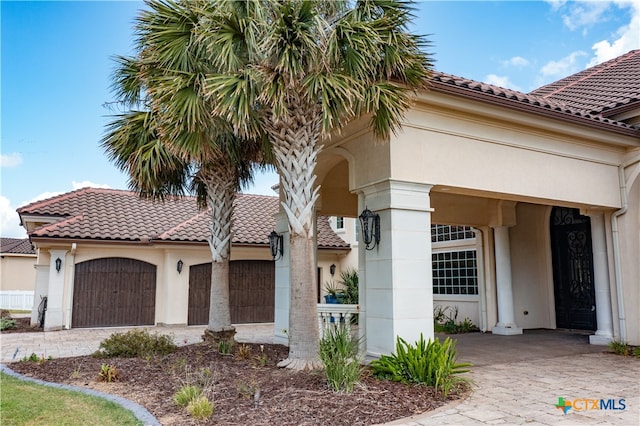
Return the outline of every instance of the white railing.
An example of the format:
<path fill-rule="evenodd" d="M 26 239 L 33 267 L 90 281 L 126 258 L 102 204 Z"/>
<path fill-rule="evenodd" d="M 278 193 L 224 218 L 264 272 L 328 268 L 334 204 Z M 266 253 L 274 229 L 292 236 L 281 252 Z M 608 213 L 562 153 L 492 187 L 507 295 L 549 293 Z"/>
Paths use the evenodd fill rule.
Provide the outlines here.
<path fill-rule="evenodd" d="M 318 320 L 320 336 L 324 336 L 325 331 L 331 327 L 334 327 L 339 324 L 343 324 L 349 332 L 351 329 L 351 322 L 353 315 L 358 314 L 359 312 L 359 305 L 355 304 L 317 304 L 318 316 Z"/>
<path fill-rule="evenodd" d="M 34 296 L 34 291 L 0 291 L 0 309 L 17 310 L 32 310 L 33 306 Z"/>

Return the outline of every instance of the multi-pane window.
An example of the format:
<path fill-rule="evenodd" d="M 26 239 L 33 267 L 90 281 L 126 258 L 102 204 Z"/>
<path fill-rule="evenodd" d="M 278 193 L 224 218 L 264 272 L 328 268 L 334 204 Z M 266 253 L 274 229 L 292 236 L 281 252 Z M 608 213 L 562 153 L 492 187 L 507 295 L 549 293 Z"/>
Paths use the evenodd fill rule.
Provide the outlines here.
<path fill-rule="evenodd" d="M 336 217 L 336 229 L 344 229 L 344 217 Z"/>
<path fill-rule="evenodd" d="M 439 225 L 433 224 L 431 227 L 432 242 L 437 242 L 450 241 L 475 238 L 475 235 L 471 227 L 465 226 L 461 226 Z"/>
<path fill-rule="evenodd" d="M 459 295 L 478 295 L 477 265 L 476 250 L 463 250 L 461 251 L 455 251 L 437 252 L 432 254 L 433 288 L 433 293 L 436 294 L 448 295 L 452 294 Z"/>

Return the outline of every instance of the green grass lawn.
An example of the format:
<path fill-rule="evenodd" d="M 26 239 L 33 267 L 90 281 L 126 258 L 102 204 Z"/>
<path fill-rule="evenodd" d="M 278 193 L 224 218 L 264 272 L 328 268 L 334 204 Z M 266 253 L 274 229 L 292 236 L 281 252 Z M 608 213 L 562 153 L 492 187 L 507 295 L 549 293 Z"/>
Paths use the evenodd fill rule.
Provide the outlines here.
<path fill-rule="evenodd" d="M 20 380 L 0 372 L 0 422 L 3 426 L 14 425 L 135 425 L 141 424 L 130 411 L 111 401 L 77 392 L 53 388 Z"/>

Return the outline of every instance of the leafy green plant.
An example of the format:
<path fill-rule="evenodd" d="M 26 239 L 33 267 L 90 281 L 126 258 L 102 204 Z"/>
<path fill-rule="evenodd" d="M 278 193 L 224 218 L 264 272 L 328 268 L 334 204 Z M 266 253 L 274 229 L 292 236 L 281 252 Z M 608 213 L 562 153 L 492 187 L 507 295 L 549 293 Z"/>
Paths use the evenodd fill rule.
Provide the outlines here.
<path fill-rule="evenodd" d="M 631 349 L 632 349 L 627 342 L 619 340 L 614 340 L 609 343 L 609 347 L 615 354 L 620 355 L 626 356 L 631 354 Z"/>
<path fill-rule="evenodd" d="M 467 317 L 461 322 L 457 321 L 459 310 L 457 306 L 452 307 L 439 305 L 434 307 L 434 331 L 441 333 L 452 334 L 473 332 L 479 330 L 477 326 Z"/>
<path fill-rule="evenodd" d="M 212 416 L 214 409 L 214 405 L 205 395 L 201 395 L 189 402 L 187 410 L 190 415 L 197 420 L 204 420 Z"/>
<path fill-rule="evenodd" d="M 229 340 L 220 340 L 218 344 L 218 349 L 219 353 L 224 355 L 228 355 L 232 354 L 234 343 L 233 341 Z"/>
<path fill-rule="evenodd" d="M 264 348 L 265 350 L 264 345 L 260 345 L 260 355 L 256 356 L 256 359 L 259 365 L 260 366 L 262 367 L 266 366 L 267 362 L 268 362 L 268 358 L 266 354 Z"/>
<path fill-rule="evenodd" d="M 342 303 L 347 304 L 359 304 L 359 284 L 358 271 L 352 268 L 349 268 L 341 272 L 340 277 L 340 283 L 342 286 Z"/>
<path fill-rule="evenodd" d="M 7 330 L 12 329 L 16 327 L 16 320 L 9 318 L 5 317 L 1 317 L 3 318 L 0 318 L 0 331 L 3 330 Z"/>
<path fill-rule="evenodd" d="M 328 329 L 320 341 L 320 358 L 326 370 L 324 370 L 328 385 L 333 392 L 351 392 L 360 379 L 362 372 L 361 360 L 358 353 L 359 345 L 359 341 L 353 337 L 347 328 L 342 326 L 337 326 Z"/>
<path fill-rule="evenodd" d="M 187 407 L 191 401 L 201 396 L 203 392 L 202 389 L 197 386 L 193 385 L 184 385 L 175 393 L 173 399 L 176 404 L 182 407 Z"/>
<path fill-rule="evenodd" d="M 458 363 L 455 347 L 455 341 L 448 337 L 441 343 L 439 339 L 431 340 L 427 343 L 422 335 L 415 345 L 410 344 L 400 337 L 397 338 L 395 355 L 383 355 L 380 359 L 370 362 L 374 375 L 380 378 L 401 382 L 423 383 L 434 387 L 436 391 L 442 391 L 445 396 L 456 384 L 467 381 L 461 374 L 469 371 L 470 363 Z"/>
<path fill-rule="evenodd" d="M 640 358 L 640 346 L 638 346 L 634 348 L 633 355 L 636 357 Z"/>
<path fill-rule="evenodd" d="M 134 329 L 124 333 L 115 333 L 101 342 L 98 351 L 94 352 L 94 356 L 103 358 L 114 357 L 135 357 L 146 358 L 159 355 L 166 355 L 176 350 L 177 346 L 173 341 L 172 337 L 168 335 L 150 334 L 147 329 Z"/>
<path fill-rule="evenodd" d="M 109 383 L 114 382 L 119 380 L 119 372 L 114 365 L 106 364 L 102 364 L 98 376 L 98 381 L 101 381 Z"/>

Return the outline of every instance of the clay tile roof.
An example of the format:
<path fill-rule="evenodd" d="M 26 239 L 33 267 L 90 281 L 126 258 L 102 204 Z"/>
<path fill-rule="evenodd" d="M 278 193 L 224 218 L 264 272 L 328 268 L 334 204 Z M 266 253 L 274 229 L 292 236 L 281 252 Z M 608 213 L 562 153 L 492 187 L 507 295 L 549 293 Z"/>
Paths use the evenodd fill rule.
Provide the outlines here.
<path fill-rule="evenodd" d="M 0 252 L 4 254 L 35 254 L 35 250 L 28 239 L 4 238 L 4 237 L 0 239 Z"/>
<path fill-rule="evenodd" d="M 573 108 L 585 111 L 592 114 L 597 114 L 636 102 L 640 102 L 640 50 L 633 50 L 621 56 L 595 66 L 535 90 L 530 94 L 563 103 Z"/>
<path fill-rule="evenodd" d="M 610 119 L 603 112 L 610 109 L 640 101 L 640 50 L 634 50 L 622 56 L 536 90 L 528 94 L 440 72 L 433 72 L 431 82 L 431 90 L 458 94 L 484 101 L 510 106 L 564 119 L 580 120 L 584 123 L 600 126 L 604 125 L 611 130 L 615 130 L 628 134 L 638 135 L 638 127 L 622 122 Z"/>
<path fill-rule="evenodd" d="M 53 217 L 61 217 L 59 221 L 36 228 L 30 233 L 30 237 L 49 238 L 65 238 L 119 241 L 162 242 L 192 242 L 205 243 L 209 234 L 208 223 L 208 212 L 199 210 L 194 196 L 168 200 L 164 203 L 140 198 L 134 193 L 129 191 L 91 188 L 84 188 L 24 206 L 17 210 L 20 215 L 39 215 Z M 236 197 L 233 221 L 233 244 L 248 244 L 269 245 L 267 236 L 275 227 L 274 215 L 278 210 L 278 197 L 268 196 L 240 194 Z M 333 232 L 329 226 L 327 218 L 318 218 L 318 245 L 322 248 L 341 248 L 346 249 L 350 246 Z"/>

